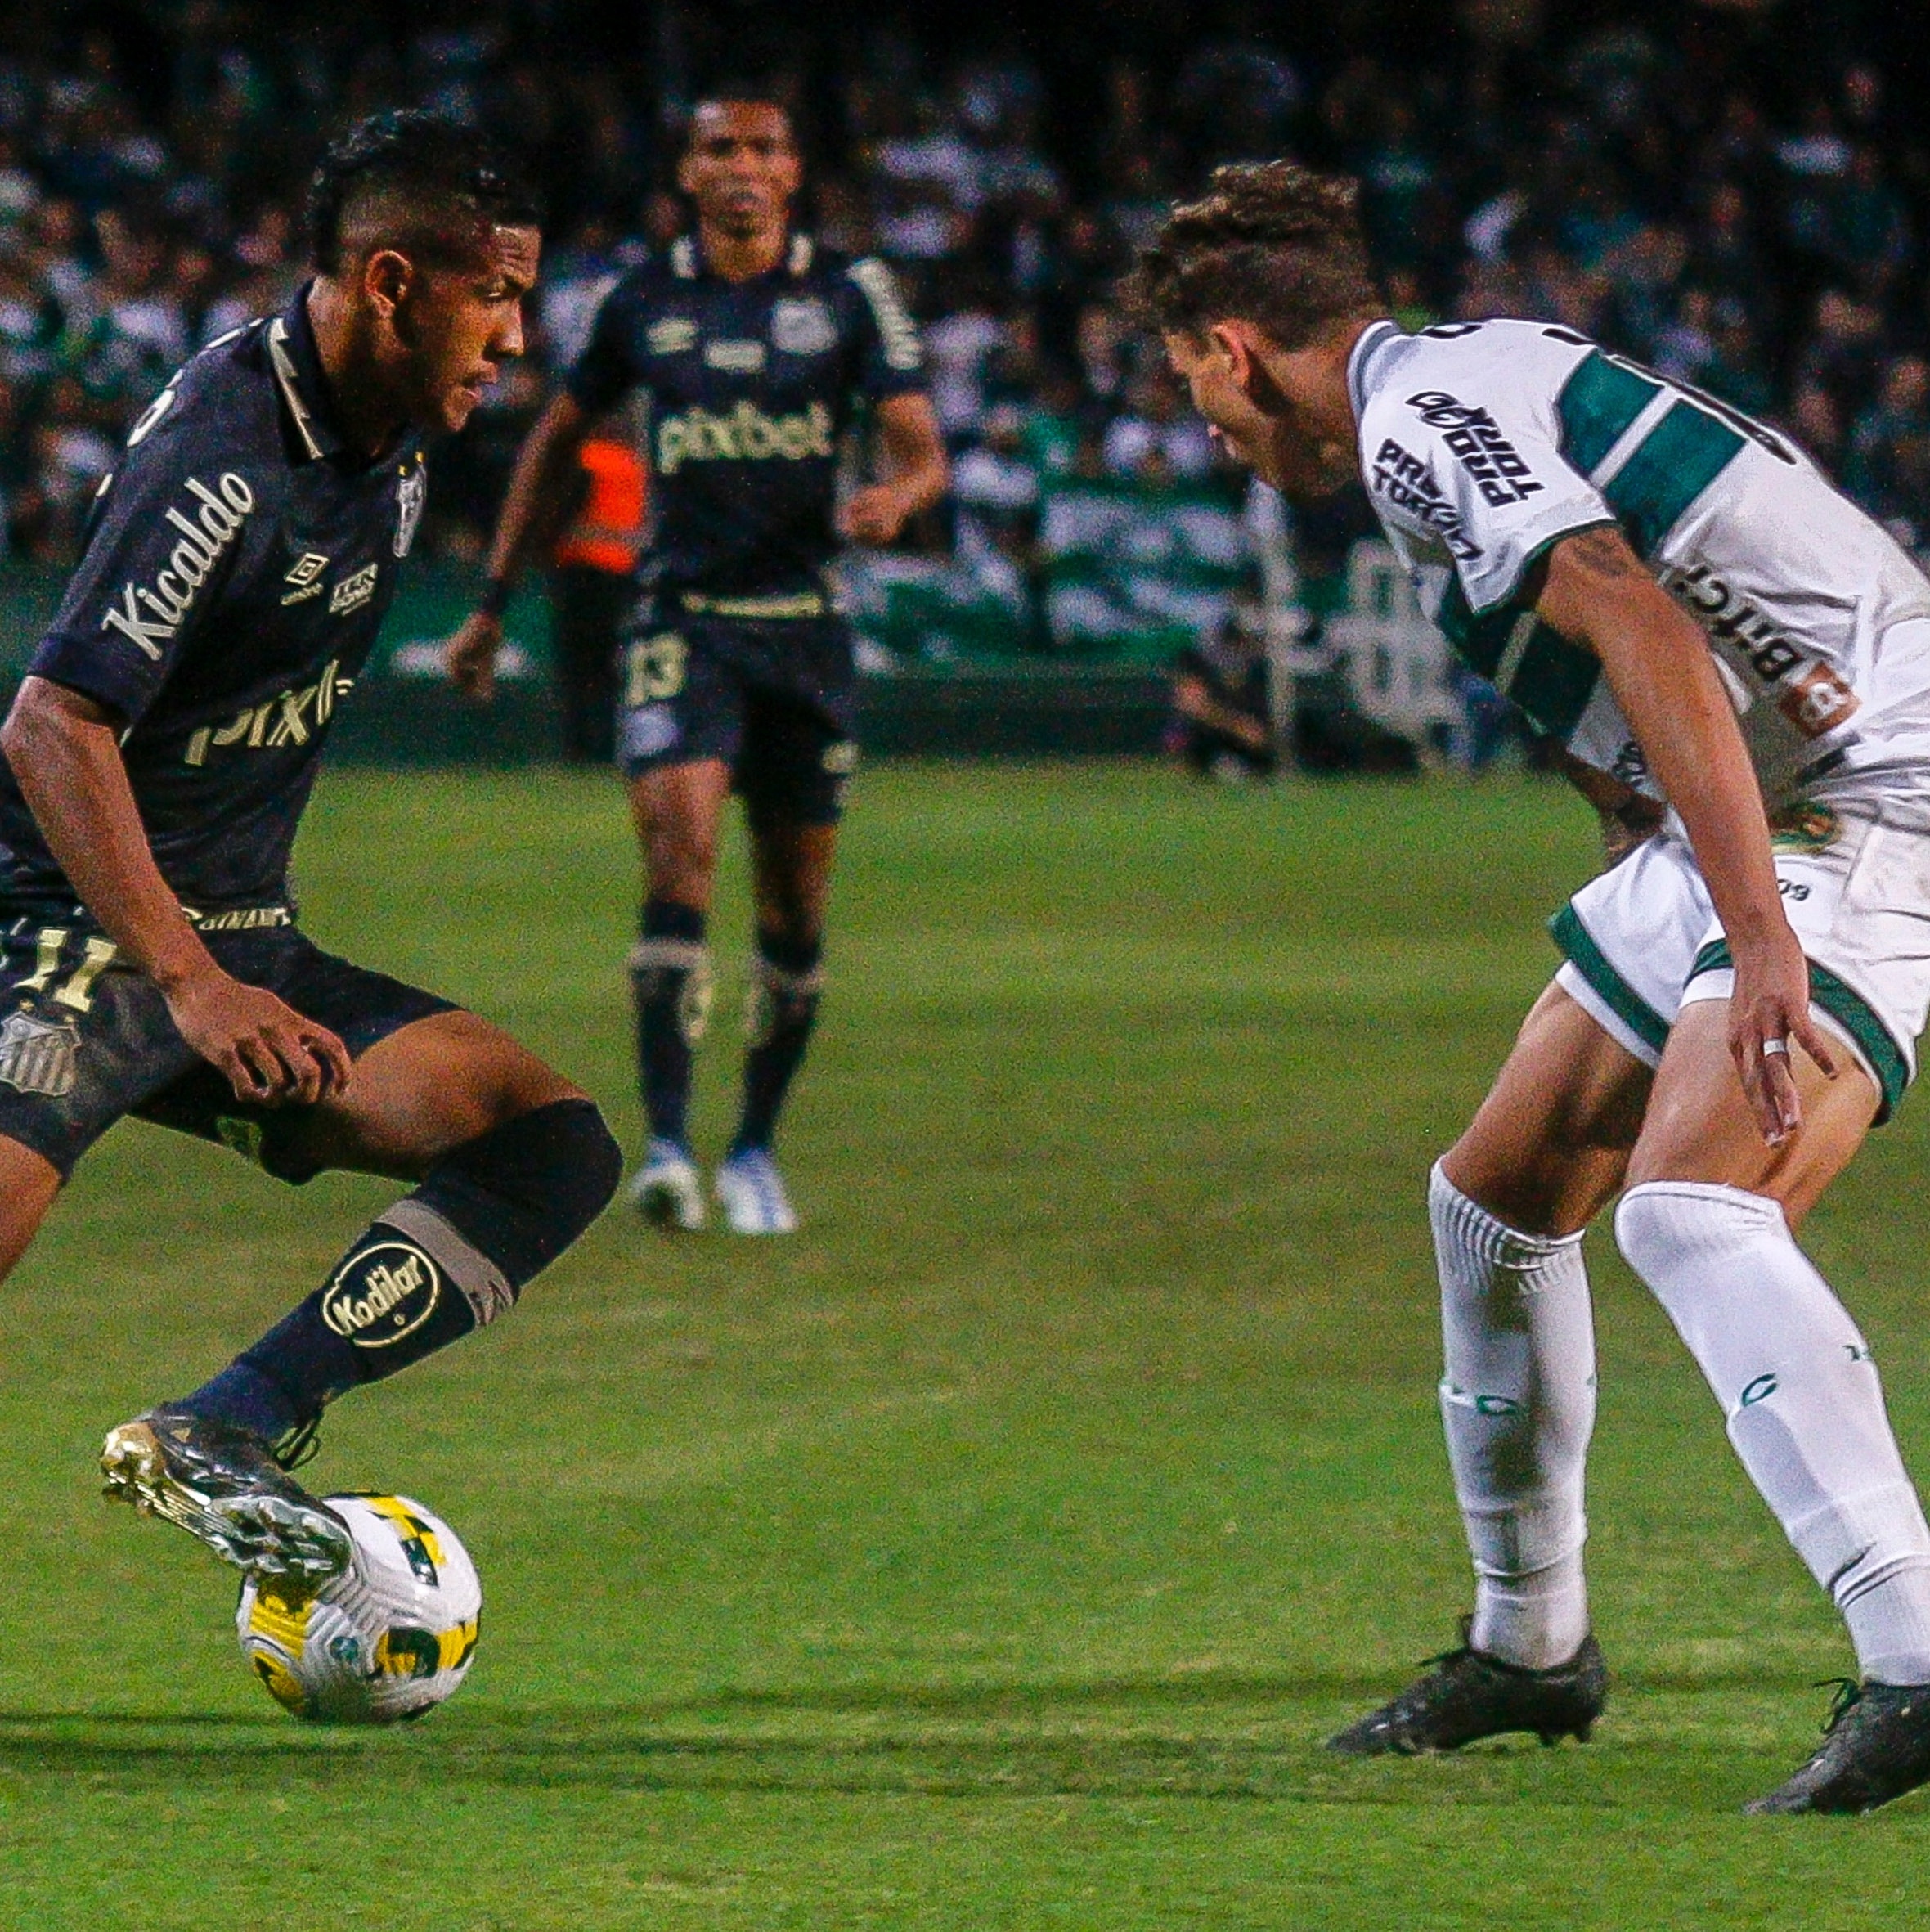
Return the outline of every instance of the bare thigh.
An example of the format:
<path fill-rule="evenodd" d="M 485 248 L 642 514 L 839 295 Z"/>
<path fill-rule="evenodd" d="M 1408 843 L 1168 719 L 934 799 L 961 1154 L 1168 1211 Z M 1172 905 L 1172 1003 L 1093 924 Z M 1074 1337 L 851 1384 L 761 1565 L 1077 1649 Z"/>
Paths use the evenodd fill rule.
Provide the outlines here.
<path fill-rule="evenodd" d="M 1630 1184 L 1677 1179 L 1727 1185 L 1777 1199 L 1793 1229 L 1859 1148 L 1880 1107 L 1878 1086 L 1845 1047 L 1834 1040 L 1840 1068 L 1834 1080 L 1825 1076 L 1793 1040 L 1790 1057 L 1802 1111 L 1802 1125 L 1777 1148 L 1765 1143 L 1748 1105 L 1727 1042 L 1728 1003 L 1711 1000 L 1684 1006 L 1673 1027 L 1629 1169 Z"/>
<path fill-rule="evenodd" d="M 1551 984 L 1530 1012 L 1505 1063 L 1471 1123 L 1443 1161 L 1446 1175 L 1456 1188 L 1508 1225 L 1526 1233 L 1565 1236 L 1585 1227 L 1618 1190 L 1641 1129 L 1654 1075 L 1557 986 Z"/>
<path fill-rule="evenodd" d="M 509 1120 L 555 1101 L 585 1098 L 581 1090 L 501 1030 L 471 1013 L 456 1011 L 432 1015 L 403 1027 L 370 1049 L 357 1062 L 348 1091 L 311 1109 L 290 1140 L 298 1152 L 322 1166 L 415 1180 L 448 1153 Z"/>
<path fill-rule="evenodd" d="M 6 1278 L 31 1243 L 62 1186 L 59 1171 L 43 1157 L 18 1141 L 0 1137 L 0 1281 Z"/>
<path fill-rule="evenodd" d="M 729 769 L 722 760 L 706 759 L 656 768 L 629 780 L 628 793 L 649 893 L 706 911 L 711 902 L 720 829 L 731 784 Z"/>

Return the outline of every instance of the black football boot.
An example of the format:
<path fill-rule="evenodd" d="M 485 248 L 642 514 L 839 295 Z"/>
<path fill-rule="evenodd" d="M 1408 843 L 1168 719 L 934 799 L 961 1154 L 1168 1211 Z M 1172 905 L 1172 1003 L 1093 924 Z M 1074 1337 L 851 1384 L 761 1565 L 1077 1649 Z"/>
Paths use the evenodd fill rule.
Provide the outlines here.
<path fill-rule="evenodd" d="M 1825 1723 L 1824 1744 L 1784 1785 L 1744 1807 L 1752 1815 L 1869 1813 L 1930 1781 L 1930 1685 L 1893 1686 L 1871 1680 L 1858 1684 L 1839 1679 L 1838 1694 Z"/>
<path fill-rule="evenodd" d="M 1609 1678 L 1600 1647 L 1591 1633 L 1567 1663 L 1540 1671 L 1506 1664 L 1464 1645 L 1427 1661 L 1434 1667 L 1394 1700 L 1328 1740 L 1328 1749 L 1349 1755 L 1416 1755 L 1452 1750 L 1483 1737 L 1514 1732 L 1532 1732 L 1551 1747 L 1565 1735 L 1585 1743 L 1605 1705 Z"/>

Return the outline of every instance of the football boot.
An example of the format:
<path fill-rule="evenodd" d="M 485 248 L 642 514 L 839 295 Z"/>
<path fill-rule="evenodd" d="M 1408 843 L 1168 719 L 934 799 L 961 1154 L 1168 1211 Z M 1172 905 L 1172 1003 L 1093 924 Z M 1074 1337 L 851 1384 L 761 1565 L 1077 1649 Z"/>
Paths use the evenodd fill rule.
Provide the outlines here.
<path fill-rule="evenodd" d="M 1930 1781 L 1930 1685 L 1902 1686 L 1838 1680 L 1838 1693 L 1825 1726 L 1823 1745 L 1778 1789 L 1744 1807 L 1750 1815 L 1868 1813 Z"/>
<path fill-rule="evenodd" d="M 754 1148 L 732 1152 L 716 1170 L 712 1185 L 729 1229 L 736 1233 L 757 1235 L 788 1234 L 795 1232 L 799 1224 L 774 1159 L 767 1149 Z"/>
<path fill-rule="evenodd" d="M 1608 1684 L 1605 1662 L 1592 1633 L 1567 1663 L 1540 1671 L 1510 1665 L 1475 1651 L 1467 1644 L 1427 1661 L 1434 1667 L 1398 1697 L 1328 1740 L 1328 1748 L 1345 1755 L 1416 1755 L 1452 1750 L 1483 1737 L 1515 1732 L 1532 1732 L 1550 1747 L 1566 1735 L 1585 1743 L 1605 1705 Z"/>
<path fill-rule="evenodd" d="M 637 1213 L 657 1226 L 683 1231 L 695 1231 L 703 1227 L 707 1212 L 701 1174 L 689 1149 L 677 1142 L 653 1138 L 649 1143 L 645 1161 L 631 1184 L 630 1199 Z"/>
<path fill-rule="evenodd" d="M 119 1426 L 108 1434 L 100 1458 L 105 1496 L 176 1524 L 196 1537 L 222 1560 L 258 1578 L 281 1579 L 301 1588 L 314 1589 L 348 1569 L 353 1554 L 350 1532 L 339 1516 L 289 1476 L 270 1444 L 236 1425 L 163 1405 Z"/>

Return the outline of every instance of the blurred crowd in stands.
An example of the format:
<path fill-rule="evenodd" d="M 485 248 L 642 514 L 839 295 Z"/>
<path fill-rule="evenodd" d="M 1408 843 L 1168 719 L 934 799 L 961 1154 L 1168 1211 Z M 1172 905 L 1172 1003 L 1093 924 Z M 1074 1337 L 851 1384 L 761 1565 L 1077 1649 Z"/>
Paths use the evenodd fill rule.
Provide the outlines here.
<path fill-rule="evenodd" d="M 772 9 L 673 1 L 624 10 L 538 0 L 387 12 L 233 0 L 155 0 L 108 9 L 10 7 L 0 19 L 0 531 L 9 554 L 56 564 L 72 557 L 89 495 L 132 417 L 195 345 L 283 301 L 303 276 L 300 190 L 319 145 L 357 114 L 394 101 L 451 105 L 483 117 L 532 155 L 553 206 L 536 355 L 437 469 L 435 539 L 445 555 L 474 553 L 545 371 L 572 354 L 603 291 L 638 246 L 676 233 L 682 214 L 671 187 L 678 114 L 717 65 L 783 77 L 812 165 L 810 218 L 832 242 L 895 263 L 927 326 L 939 414 L 958 457 L 955 523 L 925 541 L 974 556 L 994 603 L 1035 571 L 1057 483 L 1158 504 L 1226 492 L 1211 444 L 1113 298 L 1116 278 L 1169 204 L 1220 160 L 1289 152 L 1358 172 L 1393 312 L 1405 322 L 1519 312 L 1555 317 L 1784 425 L 1906 541 L 1930 544 L 1930 130 L 1910 106 L 1883 7 L 1755 0 L 1609 6 L 1520 0 L 1189 8 L 1184 36 L 1148 26 L 1148 8 L 1072 7 L 1017 34 L 860 6 L 836 23 L 766 29 Z M 1315 550 L 1358 528 L 1359 505 L 1302 535 Z"/>

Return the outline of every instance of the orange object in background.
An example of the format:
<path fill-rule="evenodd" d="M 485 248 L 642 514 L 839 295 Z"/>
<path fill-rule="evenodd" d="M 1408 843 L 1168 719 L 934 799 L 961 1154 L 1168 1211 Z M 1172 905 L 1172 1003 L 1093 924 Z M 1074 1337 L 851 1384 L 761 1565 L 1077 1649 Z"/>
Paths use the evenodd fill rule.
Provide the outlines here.
<path fill-rule="evenodd" d="M 591 438 L 582 443 L 578 461 L 588 478 L 588 492 L 576 519 L 557 546 L 553 561 L 557 567 L 581 567 L 625 576 L 634 568 L 641 544 L 647 499 L 647 474 L 636 451 L 626 443 L 607 438 Z"/>

